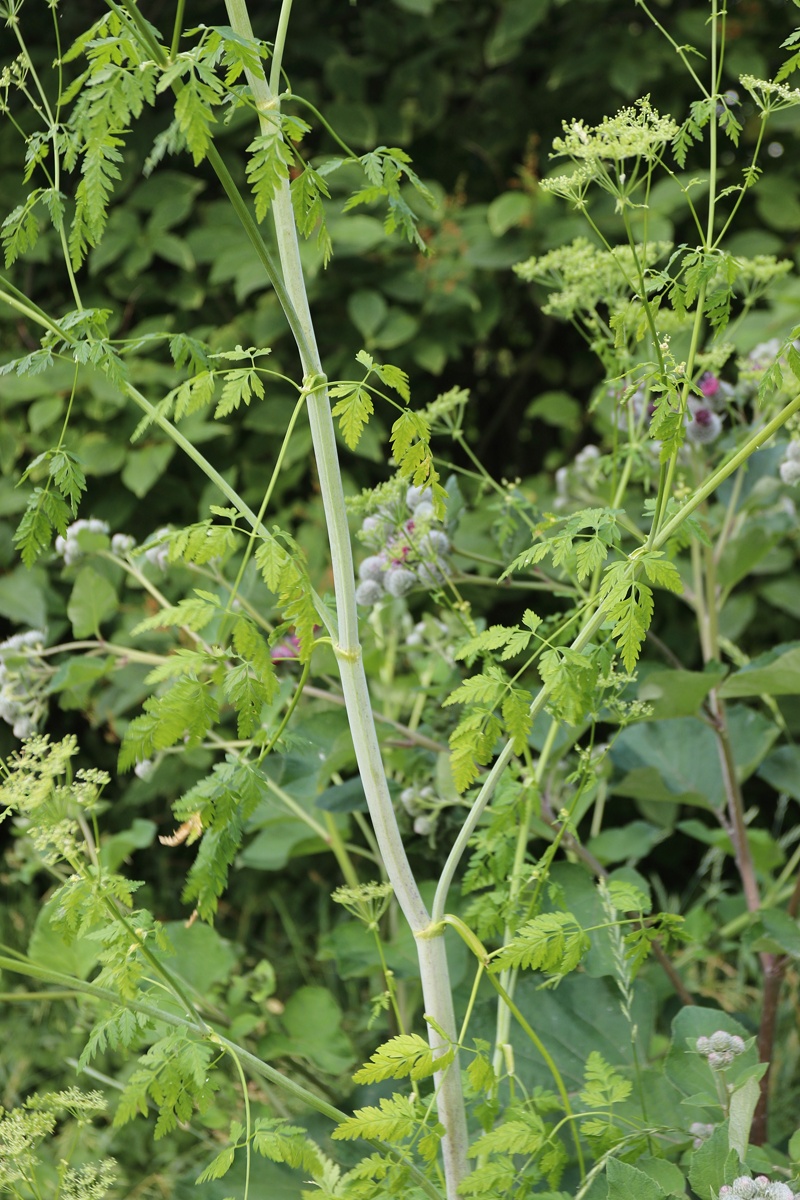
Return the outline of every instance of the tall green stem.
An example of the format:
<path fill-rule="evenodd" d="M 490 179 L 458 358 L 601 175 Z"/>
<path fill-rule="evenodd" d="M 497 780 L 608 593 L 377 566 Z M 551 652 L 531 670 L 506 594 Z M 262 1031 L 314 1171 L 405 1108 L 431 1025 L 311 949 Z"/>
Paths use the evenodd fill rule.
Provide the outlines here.
<path fill-rule="evenodd" d="M 394 813 L 376 733 L 359 640 L 353 562 L 336 442 L 327 388 L 317 385 L 325 379 L 308 302 L 288 181 L 283 183 L 272 201 L 283 281 L 290 308 L 299 327 L 298 347 L 305 379 L 314 379 L 315 386 L 308 394 L 308 413 L 329 540 L 338 618 L 338 637 L 334 643 L 356 756 L 378 844 L 398 901 L 416 937 L 425 1006 L 454 1044 L 457 1036 L 443 931 L 434 936 L 418 937 L 430 929 L 430 919 L 409 864 Z M 448 1200 L 456 1200 L 458 1186 L 467 1173 L 467 1129 L 458 1063 L 436 1079 L 438 1116 L 446 1131 L 442 1146 Z M 279 111 L 279 100 L 263 74 L 247 73 L 264 136 L 281 136 L 274 119 Z M 225 0 L 229 19 L 234 32 L 249 39 L 253 35 L 245 0 Z M 284 0 L 278 31 L 284 36 L 291 0 Z M 430 1027 L 431 1046 L 437 1050 L 444 1040 Z"/>

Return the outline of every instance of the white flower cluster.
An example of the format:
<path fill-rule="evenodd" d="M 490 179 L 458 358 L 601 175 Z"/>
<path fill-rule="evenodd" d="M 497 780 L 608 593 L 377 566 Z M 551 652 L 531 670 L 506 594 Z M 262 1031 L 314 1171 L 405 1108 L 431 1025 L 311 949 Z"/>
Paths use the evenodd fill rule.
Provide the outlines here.
<path fill-rule="evenodd" d="M 85 554 L 86 550 L 82 544 L 82 535 L 87 534 L 102 535 L 107 536 L 110 528 L 106 522 L 98 519 L 90 518 L 76 520 L 67 529 L 64 535 L 56 538 L 55 547 L 56 553 L 63 557 L 65 565 L 70 566 Z"/>
<path fill-rule="evenodd" d="M 42 630 L 32 630 L 27 632 L 14 635 L 0 644 L 0 719 L 11 725 L 14 736 L 22 740 L 35 733 L 48 711 L 46 688 L 51 673 L 40 655 L 47 636 Z"/>
<path fill-rule="evenodd" d="M 696 1040 L 696 1049 L 698 1053 L 707 1058 L 709 1066 L 714 1070 L 723 1070 L 731 1064 L 737 1056 L 743 1053 L 746 1048 L 744 1040 L 738 1035 L 733 1035 L 721 1030 L 717 1030 L 709 1037 L 701 1036 Z"/>
<path fill-rule="evenodd" d="M 771 1181 L 765 1176 L 761 1175 L 754 1178 L 743 1176 L 736 1178 L 731 1185 L 725 1185 L 721 1187 L 718 1193 L 720 1200 L 798 1200 L 799 1194 L 793 1192 L 789 1185 L 782 1182 Z"/>
<path fill-rule="evenodd" d="M 794 439 L 789 442 L 779 469 L 780 477 L 783 483 L 792 486 L 800 483 L 800 440 Z"/>
<path fill-rule="evenodd" d="M 356 591 L 356 600 L 361 606 L 372 606 L 388 595 L 398 597 L 406 596 L 415 586 L 436 587 L 443 583 L 447 575 L 446 557 L 451 549 L 450 539 L 436 520 L 431 490 L 412 486 L 407 489 L 403 509 L 400 513 L 387 508 L 365 518 L 362 523 L 361 538 L 374 552 L 362 561 L 358 571 L 360 582 Z"/>

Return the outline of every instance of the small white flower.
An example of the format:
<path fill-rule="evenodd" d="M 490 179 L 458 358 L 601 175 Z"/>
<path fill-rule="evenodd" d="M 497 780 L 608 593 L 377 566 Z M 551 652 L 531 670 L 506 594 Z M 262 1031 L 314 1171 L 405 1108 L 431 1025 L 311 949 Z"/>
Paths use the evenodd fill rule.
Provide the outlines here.
<path fill-rule="evenodd" d="M 80 535 L 84 533 L 105 535 L 109 534 L 109 525 L 104 521 L 93 518 L 75 520 L 67 529 L 64 536 L 57 537 L 55 543 L 55 552 L 63 557 L 66 566 L 71 565 L 86 553 L 80 545 Z"/>
<path fill-rule="evenodd" d="M 14 736 L 21 740 L 29 737 L 37 731 L 37 723 L 28 715 L 20 717 L 13 725 L 12 730 Z"/>
<path fill-rule="evenodd" d="M 435 823 L 432 817 L 425 815 L 420 815 L 414 819 L 414 832 L 421 836 L 428 836 L 433 830 Z"/>

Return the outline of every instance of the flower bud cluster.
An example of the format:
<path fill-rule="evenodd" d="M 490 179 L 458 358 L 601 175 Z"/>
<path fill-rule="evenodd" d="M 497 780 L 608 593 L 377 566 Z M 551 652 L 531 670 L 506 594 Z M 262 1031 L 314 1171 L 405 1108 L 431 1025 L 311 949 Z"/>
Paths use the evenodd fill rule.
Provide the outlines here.
<path fill-rule="evenodd" d="M 799 1193 L 794 1193 L 786 1183 L 769 1180 L 766 1176 L 761 1175 L 754 1178 L 747 1176 L 741 1176 L 735 1179 L 732 1184 L 722 1186 L 719 1191 L 719 1200 L 798 1200 Z"/>
<path fill-rule="evenodd" d="M 91 518 L 75 520 L 68 528 L 63 536 L 57 536 L 55 543 L 55 552 L 63 558 L 66 566 L 70 566 L 87 552 L 86 543 L 87 539 L 81 535 L 95 535 L 106 536 L 110 533 L 108 523 L 98 519 Z"/>
<path fill-rule="evenodd" d="M 412 486 L 407 489 L 404 500 L 400 505 L 379 509 L 377 513 L 366 517 L 362 523 L 361 538 L 373 552 L 360 563 L 356 600 L 360 605 L 372 606 L 387 596 L 402 597 L 418 586 L 430 588 L 441 586 L 448 574 L 447 556 L 451 549 L 450 540 L 435 516 L 431 489 Z"/>
<path fill-rule="evenodd" d="M 788 444 L 779 467 L 780 477 L 783 483 L 792 486 L 800 484 L 800 440 L 793 439 Z"/>
<path fill-rule="evenodd" d="M 46 638 L 45 632 L 38 630 L 33 630 L 14 635 L 0 644 L 0 719 L 11 725 L 14 736 L 22 740 L 34 734 L 47 714 L 47 687 L 52 671 L 47 666 L 41 654 Z"/>
<path fill-rule="evenodd" d="M 429 836 L 434 830 L 436 823 L 436 797 L 433 787 L 427 786 L 418 789 L 410 785 L 400 793 L 400 801 L 407 813 L 413 820 L 413 831 L 420 836 Z"/>
<path fill-rule="evenodd" d="M 696 1040 L 696 1049 L 698 1053 L 707 1058 L 708 1063 L 712 1070 L 722 1071 L 732 1064 L 736 1057 L 744 1052 L 746 1048 L 744 1040 L 738 1035 L 732 1035 L 722 1030 L 718 1030 L 708 1037 L 702 1036 Z"/>
<path fill-rule="evenodd" d="M 693 1147 L 696 1149 L 703 1145 L 704 1141 L 714 1133 L 716 1126 L 712 1124 L 697 1122 L 693 1122 L 688 1129 L 693 1138 Z"/>
<path fill-rule="evenodd" d="M 154 532 L 147 540 L 143 548 L 143 556 L 146 561 L 152 564 L 162 571 L 166 570 L 169 557 L 169 537 L 170 531 L 168 527 L 162 527 Z"/>

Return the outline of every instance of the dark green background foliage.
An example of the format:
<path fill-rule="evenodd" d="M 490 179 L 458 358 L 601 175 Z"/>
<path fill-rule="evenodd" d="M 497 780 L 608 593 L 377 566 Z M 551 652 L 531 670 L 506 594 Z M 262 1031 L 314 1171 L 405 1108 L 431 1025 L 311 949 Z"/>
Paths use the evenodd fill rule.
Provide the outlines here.
<path fill-rule="evenodd" d="M 537 185 L 553 169 L 547 151 L 568 117 L 594 123 L 645 93 L 680 120 L 694 95 L 670 48 L 635 5 L 613 0 L 296 0 L 284 66 L 293 92 L 315 106 L 357 154 L 382 144 L 406 149 L 435 203 L 409 196 L 427 252 L 383 231 L 381 214 L 367 207 L 341 213 L 356 180 L 347 167 L 332 178 L 327 214 L 335 254 L 326 269 L 312 239 L 302 249 L 322 358 L 330 378 L 350 378 L 359 348 L 408 371 L 415 408 L 456 387 L 470 388 L 466 438 L 495 478 L 513 481 L 544 510 L 554 503 L 553 472 L 610 429 L 608 412 L 589 412 L 602 370 L 575 330 L 540 311 L 545 292 L 512 276 L 512 265 L 585 234 L 581 216 Z M 163 758 L 151 778 L 115 777 L 101 818 L 110 870 L 129 862 L 144 885 L 136 900 L 170 925 L 179 971 L 262 1054 L 339 1104 L 378 1103 L 377 1085 L 351 1086 L 349 1073 L 388 1032 L 385 1012 L 371 1025 L 369 999 L 383 987 L 379 954 L 363 927 L 329 901 L 340 876 L 321 839 L 259 792 L 215 920 L 201 945 L 185 936 L 180 884 L 195 860 L 196 848 L 158 846 L 174 825 L 169 804 L 207 777 L 216 759 L 207 746 Z M 706 667 L 685 605 L 660 590 L 653 629 L 666 656 L 646 658 L 628 697 L 654 704 L 648 720 L 627 727 L 571 815 L 592 860 L 636 885 L 650 881 L 658 908 L 683 915 L 693 940 L 680 963 L 691 993 L 716 1012 L 712 1026 L 755 1034 L 761 1000 L 753 978 L 759 950 L 788 955 L 787 996 L 779 1011 L 772 1142 L 786 1149 L 800 1096 L 796 923 L 777 907 L 747 926 L 729 842 L 712 817 L 722 802 L 714 737 L 695 713 L 722 673 Z M 111 333 L 130 338 L 163 329 L 207 340 L 214 350 L 271 346 L 270 369 L 297 377 L 296 353 L 273 292 L 210 168 L 177 156 L 143 178 L 143 166 L 170 113 L 164 97 L 129 136 L 105 236 L 89 256 L 80 281 L 85 305 L 112 306 Z M 779 645 L 788 657 L 754 684 L 741 676 L 727 683 L 736 763 L 753 812 L 753 853 L 762 882 L 776 877 L 796 849 L 795 806 L 800 802 L 797 517 L 762 513 L 758 482 L 775 476 L 781 452 L 767 449 L 749 474 L 741 497 L 750 522 L 727 549 L 720 577 L 735 590 L 721 614 L 722 633 L 752 658 Z M 0 616 L 8 629 L 48 627 L 50 643 L 103 633 L 121 644 L 156 607 L 106 559 L 67 569 L 48 555 L 26 572 L 11 542 L 31 485 L 19 479 L 32 459 L 56 443 L 72 385 L 72 371 L 56 365 L 45 377 L 0 377 Z M 405 641 L 425 602 L 415 595 L 409 612 L 371 628 L 364 639 L 368 670 L 388 719 L 408 721 L 420 677 L 431 699 L 417 745 L 383 728 L 393 791 L 434 786 L 445 800 L 427 831 L 403 818 L 412 864 L 421 879 L 435 877 L 464 815 L 443 753 L 455 711 L 442 706 L 465 672 L 447 653 L 458 632 L 452 613 L 426 617 L 422 644 Z M 103 377 L 81 375 L 69 441 L 89 480 L 81 512 L 141 541 L 158 528 L 204 520 L 217 493 L 157 428 L 131 442 L 139 417 Z M 634 1056 L 613 983 L 612 950 L 603 943 L 592 947 L 583 974 L 540 996 L 526 980 L 518 1003 L 539 1008 L 540 1029 L 571 1089 L 579 1089 L 592 1050 L 632 1070 Z M 342 708 L 302 709 L 271 780 L 324 829 L 330 820 L 344 837 L 359 840 L 364 802 Z M 65 661 L 50 686 L 52 736 L 76 733 L 87 761 L 113 771 L 121 737 L 151 691 L 146 664 L 97 658 Z M 141 1196 L 189 1196 L 199 1168 L 223 1143 L 239 1094 L 227 1075 L 203 1120 L 153 1149 L 142 1121 L 121 1139 L 97 1130 L 93 1155 L 115 1153 L 132 1188 L 147 1174 Z M 251 505 L 258 508 L 297 395 L 274 379 L 267 397 L 220 422 L 196 413 L 180 427 Z M 800 108 L 789 109 L 771 123 L 764 181 L 744 202 L 730 251 L 800 260 Z M 10 1107 L 31 1090 L 68 1082 L 91 1020 L 81 1010 L 37 1001 L 31 1009 L 11 1008 L 0 1056 L 0 1104 Z M 321 593 L 331 586 L 310 433 L 302 417 L 277 480 L 268 518 L 291 532 L 307 553 L 310 580 Z M 50 887 L 8 840 L 0 940 L 85 979 L 96 957 L 54 937 L 32 896 Z M 457 473 L 471 466 L 459 445 L 443 445 L 449 519 L 464 552 L 509 560 L 528 545 L 502 529 L 503 504 Z M 791 23 L 784 0 L 730 0 L 727 61 L 731 89 L 742 71 L 772 77 Z M 685 1116 L 660 1071 L 678 1001 L 664 974 L 648 963 L 633 1008 L 647 1085 L 677 1124 Z M 53 314 L 72 308 L 55 233 L 48 229 L 8 274 L 17 287 Z M 516 829 L 511 786 L 499 792 L 476 851 L 484 888 L 508 877 Z M 385 480 L 389 416 L 379 409 L 354 452 L 339 445 L 349 493 Z M 737 336 L 740 354 L 800 322 L 800 285 L 789 275 Z M 463 557 L 463 594 L 486 625 L 519 620 L 518 593 L 484 586 L 498 571 Z M 386 928 L 386 957 L 410 1015 L 419 1007 L 413 938 L 394 916 Z M 572 862 L 553 867 L 553 911 L 565 904 L 587 924 L 603 917 L 587 875 Z M 21 141 L 12 121 L 0 118 L 0 215 L 21 200 Z M 677 191 L 663 185 L 652 196 L 653 236 L 681 243 L 695 237 Z M 239 110 L 217 133 L 217 145 L 242 190 L 253 122 Z M 550 840 L 580 728 L 558 733 L 563 760 L 547 783 L 557 804 L 531 823 L 543 846 Z M 705 43 L 706 9 L 660 0 L 653 9 L 678 40 Z M 154 403 L 175 383 L 173 364 L 157 353 L 132 365 L 132 381 Z M 0 363 L 36 347 L 37 334 L 19 314 L 0 307 Z M 757 135 L 757 113 L 742 93 L 742 142 L 721 153 L 722 182 L 737 179 Z M 299 148 L 316 165 L 338 150 L 305 105 L 288 100 L 284 109 L 313 125 Z M 48 24 L 37 15 L 24 28 L 34 62 L 46 73 L 54 56 Z M 149 578 L 176 605 L 199 581 L 179 564 Z M 297 1197 L 282 1170 L 261 1164 L 260 1195 Z M 460 943 L 452 953 L 458 1005 L 466 1005 L 473 976 Z M 515 1067 L 528 1086 L 552 1087 L 536 1056 L 521 1050 Z M 474 1036 L 493 1038 L 494 996 L 486 990 L 477 1003 Z M 60 21 L 65 46 L 84 29 L 92 13 L 67 4 Z M 607 196 L 591 211 L 612 242 L 623 228 Z M 219 4 L 189 0 L 190 25 L 221 23 Z M 472 909 L 480 932 L 498 933 L 492 893 Z M 666 1072 L 678 1090 L 690 1095 L 690 1070 L 674 1049 Z M 314 660 L 313 685 L 331 688 L 334 660 L 325 648 Z M 174 12 L 160 1 L 142 9 L 166 37 Z M 166 654 L 174 636 L 153 628 L 135 645 Z M 276 5 L 252 13 L 257 37 L 272 38 Z M 242 1186 L 235 1172 L 201 1194 L 220 1200 Z M 283 703 L 300 668 L 278 663 Z M 536 594 L 536 612 L 547 619 L 558 603 L 549 593 Z M 253 564 L 243 578 L 241 597 L 258 596 Z M 682 1015 L 681 1036 L 698 1036 L 707 1026 Z M 11 59 L 11 39 L 2 33 L 0 69 Z M 0 724 L 2 757 L 18 744 Z M 97 1065 L 112 1076 L 121 1066 L 111 1053 Z M 311 1117 L 308 1128 L 323 1140 L 330 1126 Z M 541 750 L 547 727 L 538 722 L 530 743 Z"/>

